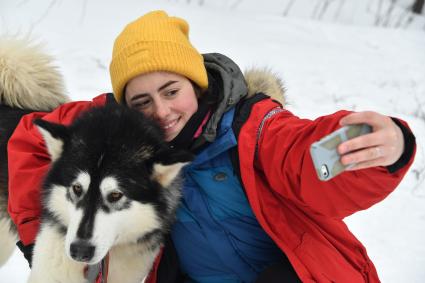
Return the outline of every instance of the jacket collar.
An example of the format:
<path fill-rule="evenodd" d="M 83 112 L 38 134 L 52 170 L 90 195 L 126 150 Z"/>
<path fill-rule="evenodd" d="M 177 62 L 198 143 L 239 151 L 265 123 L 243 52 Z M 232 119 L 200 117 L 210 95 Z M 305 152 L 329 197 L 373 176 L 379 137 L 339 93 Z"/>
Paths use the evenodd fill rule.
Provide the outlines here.
<path fill-rule="evenodd" d="M 236 105 L 240 100 L 251 97 L 257 93 L 262 93 L 279 102 L 280 104 L 285 105 L 285 89 L 282 80 L 273 72 L 268 68 L 253 68 L 246 71 L 244 75 L 237 64 L 224 55 L 216 53 L 204 54 L 204 63 L 206 67 L 209 78 L 209 84 L 208 95 L 215 96 L 216 102 L 216 107 L 211 117 L 205 127 L 202 137 L 205 141 L 211 142 L 215 140 L 217 133 L 217 128 L 224 113 Z"/>

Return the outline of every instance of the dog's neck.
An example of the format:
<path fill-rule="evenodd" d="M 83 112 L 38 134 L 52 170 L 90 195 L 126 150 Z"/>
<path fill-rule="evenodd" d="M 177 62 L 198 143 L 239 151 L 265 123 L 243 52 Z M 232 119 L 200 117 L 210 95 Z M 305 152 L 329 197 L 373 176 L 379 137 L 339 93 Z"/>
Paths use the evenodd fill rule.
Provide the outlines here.
<path fill-rule="evenodd" d="M 157 256 L 162 248 L 159 245 L 153 248 L 149 245 L 139 244 L 133 244 L 131 245 L 121 245 L 112 248 L 110 252 L 108 279 L 108 283 L 141 282 L 149 273 Z"/>

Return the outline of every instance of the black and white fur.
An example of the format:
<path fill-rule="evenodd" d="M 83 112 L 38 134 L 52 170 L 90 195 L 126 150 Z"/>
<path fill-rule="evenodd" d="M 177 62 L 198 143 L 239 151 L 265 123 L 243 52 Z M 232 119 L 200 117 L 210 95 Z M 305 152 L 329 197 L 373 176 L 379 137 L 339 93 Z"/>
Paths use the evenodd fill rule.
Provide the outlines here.
<path fill-rule="evenodd" d="M 165 143 L 161 131 L 154 122 L 146 118 L 141 113 L 116 105 L 91 110 L 84 114 L 69 127 L 50 123 L 42 120 L 35 121 L 44 138 L 53 162 L 45 181 L 43 192 L 43 215 L 41 228 L 36 240 L 30 282 L 54 282 L 59 279 L 63 282 L 84 282 L 83 270 L 87 264 L 95 264 L 102 260 L 109 251 L 110 261 L 108 282 L 141 282 L 150 269 L 163 241 L 163 236 L 167 233 L 172 222 L 179 202 L 181 182 L 178 177 L 181 169 L 192 158 L 189 153 L 172 149 Z"/>

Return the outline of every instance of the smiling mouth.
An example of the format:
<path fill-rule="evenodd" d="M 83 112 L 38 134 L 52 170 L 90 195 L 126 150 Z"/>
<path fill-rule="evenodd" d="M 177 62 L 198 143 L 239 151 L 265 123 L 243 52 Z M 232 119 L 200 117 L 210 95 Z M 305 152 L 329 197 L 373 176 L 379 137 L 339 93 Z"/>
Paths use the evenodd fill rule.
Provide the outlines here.
<path fill-rule="evenodd" d="M 176 119 L 170 122 L 168 122 L 162 125 L 162 127 L 164 130 L 168 130 L 175 126 L 178 122 L 181 119 L 179 118 Z"/>

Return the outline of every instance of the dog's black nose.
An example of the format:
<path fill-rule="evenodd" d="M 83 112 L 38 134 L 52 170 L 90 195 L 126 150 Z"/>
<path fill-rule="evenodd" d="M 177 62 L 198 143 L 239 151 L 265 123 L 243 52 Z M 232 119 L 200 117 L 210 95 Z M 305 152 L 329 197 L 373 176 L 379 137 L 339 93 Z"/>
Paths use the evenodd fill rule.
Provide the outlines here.
<path fill-rule="evenodd" d="M 90 261 L 93 257 L 96 248 L 88 243 L 84 242 L 79 241 L 81 242 L 75 242 L 70 245 L 70 254 L 73 259 L 77 261 L 86 262 Z"/>

